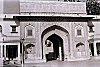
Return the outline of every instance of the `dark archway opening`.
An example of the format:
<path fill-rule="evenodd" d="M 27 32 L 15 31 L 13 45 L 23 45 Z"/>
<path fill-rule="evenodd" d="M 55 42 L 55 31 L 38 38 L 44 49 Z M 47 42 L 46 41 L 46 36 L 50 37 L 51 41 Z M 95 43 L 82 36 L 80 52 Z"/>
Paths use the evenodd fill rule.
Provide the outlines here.
<path fill-rule="evenodd" d="M 42 60 L 44 58 L 43 53 L 44 55 L 43 50 L 44 50 L 43 47 L 43 38 L 45 35 L 46 34 L 51 31 L 57 29 L 62 31 L 66 33 L 68 33 L 68 31 L 64 28 L 57 25 L 52 25 L 54 26 L 49 27 L 42 32 L 41 37 L 42 49 Z"/>
<path fill-rule="evenodd" d="M 47 61 L 52 60 L 58 60 L 56 59 L 60 57 L 60 55 L 59 53 L 61 53 L 62 58 L 61 56 L 63 62 L 64 58 L 64 54 L 63 49 L 63 42 L 62 38 L 55 34 L 54 34 L 50 36 L 46 39 L 49 40 L 53 43 L 53 52 L 48 52 L 48 54 L 46 54 L 46 57 Z M 59 47 L 61 47 L 61 52 L 59 52 Z M 49 45 L 48 47 L 50 47 Z"/>
<path fill-rule="evenodd" d="M 97 55 L 100 56 L 100 42 L 97 42 L 96 45 L 97 51 Z"/>
<path fill-rule="evenodd" d="M 13 60 L 14 58 L 18 57 L 18 45 L 7 45 L 6 48 L 6 58 L 7 56 L 9 60 Z"/>
<path fill-rule="evenodd" d="M 94 47 L 92 42 L 90 45 L 89 43 L 90 50 L 90 52 L 91 50 L 90 55 L 94 56 Z"/>

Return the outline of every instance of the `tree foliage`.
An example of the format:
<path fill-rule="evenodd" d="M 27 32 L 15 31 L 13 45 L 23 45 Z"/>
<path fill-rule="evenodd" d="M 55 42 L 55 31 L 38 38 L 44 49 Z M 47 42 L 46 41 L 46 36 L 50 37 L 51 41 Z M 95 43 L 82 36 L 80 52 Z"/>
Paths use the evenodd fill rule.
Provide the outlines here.
<path fill-rule="evenodd" d="M 100 15 L 100 3 L 98 3 L 98 2 L 94 0 L 91 0 L 86 2 L 86 6 L 87 14 L 90 15 Z"/>

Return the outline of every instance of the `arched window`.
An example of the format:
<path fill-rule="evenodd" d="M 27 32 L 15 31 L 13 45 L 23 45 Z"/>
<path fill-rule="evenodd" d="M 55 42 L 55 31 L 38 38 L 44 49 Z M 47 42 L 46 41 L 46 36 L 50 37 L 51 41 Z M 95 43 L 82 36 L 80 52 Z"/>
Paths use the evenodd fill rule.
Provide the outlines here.
<path fill-rule="evenodd" d="M 26 48 L 27 52 L 25 53 L 29 54 L 34 53 L 35 50 L 34 49 L 35 45 L 31 44 L 27 44 L 29 45 L 26 45 Z"/>
<path fill-rule="evenodd" d="M 75 27 L 75 36 L 78 37 L 83 37 L 84 36 L 83 27 L 80 25 L 79 25 Z"/>
<path fill-rule="evenodd" d="M 35 45 L 30 43 L 31 44 L 27 44 L 25 47 L 25 59 L 30 58 L 30 55 L 32 57 L 33 56 L 34 57 L 36 49 L 35 51 Z"/>
<path fill-rule="evenodd" d="M 80 42 L 80 44 L 79 42 L 76 46 L 77 51 L 84 51 L 85 46 L 84 45 L 84 44 Z"/>
<path fill-rule="evenodd" d="M 0 24 L 0 33 L 2 33 L 2 26 Z"/>

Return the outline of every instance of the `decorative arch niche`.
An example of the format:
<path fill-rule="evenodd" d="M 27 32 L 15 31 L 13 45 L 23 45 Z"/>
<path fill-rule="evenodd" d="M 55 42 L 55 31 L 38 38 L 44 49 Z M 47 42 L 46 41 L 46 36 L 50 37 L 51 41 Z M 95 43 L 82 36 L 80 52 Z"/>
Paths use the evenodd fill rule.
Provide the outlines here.
<path fill-rule="evenodd" d="M 79 25 L 75 26 L 75 36 L 78 37 L 84 37 L 84 35 L 83 26 Z"/>
<path fill-rule="evenodd" d="M 30 43 L 31 44 L 27 44 L 25 47 L 25 59 L 31 58 L 30 57 L 30 56 L 34 56 L 35 54 L 35 45 Z"/>
<path fill-rule="evenodd" d="M 27 44 L 25 47 L 27 52 L 25 53 L 29 54 L 33 53 L 33 52 L 35 45 L 31 44 Z"/>
<path fill-rule="evenodd" d="M 80 42 L 76 44 L 76 55 L 75 53 L 76 57 L 80 58 L 78 57 L 81 57 L 86 56 L 85 47 L 85 45 L 81 42 Z"/>
<path fill-rule="evenodd" d="M 25 27 L 25 38 L 35 38 L 35 27 L 30 24 L 26 26 Z"/>
<path fill-rule="evenodd" d="M 78 52 L 81 52 L 85 50 L 85 45 L 83 43 L 79 42 L 80 43 L 76 44 L 76 48 Z"/>

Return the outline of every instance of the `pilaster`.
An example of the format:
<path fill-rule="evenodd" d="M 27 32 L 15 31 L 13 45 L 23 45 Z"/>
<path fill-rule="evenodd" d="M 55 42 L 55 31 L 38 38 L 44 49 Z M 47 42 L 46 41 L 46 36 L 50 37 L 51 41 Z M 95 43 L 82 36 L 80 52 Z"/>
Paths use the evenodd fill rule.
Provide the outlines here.
<path fill-rule="evenodd" d="M 97 51 L 96 42 L 94 40 L 94 46 L 93 44 L 94 48 L 94 56 L 97 56 Z"/>

